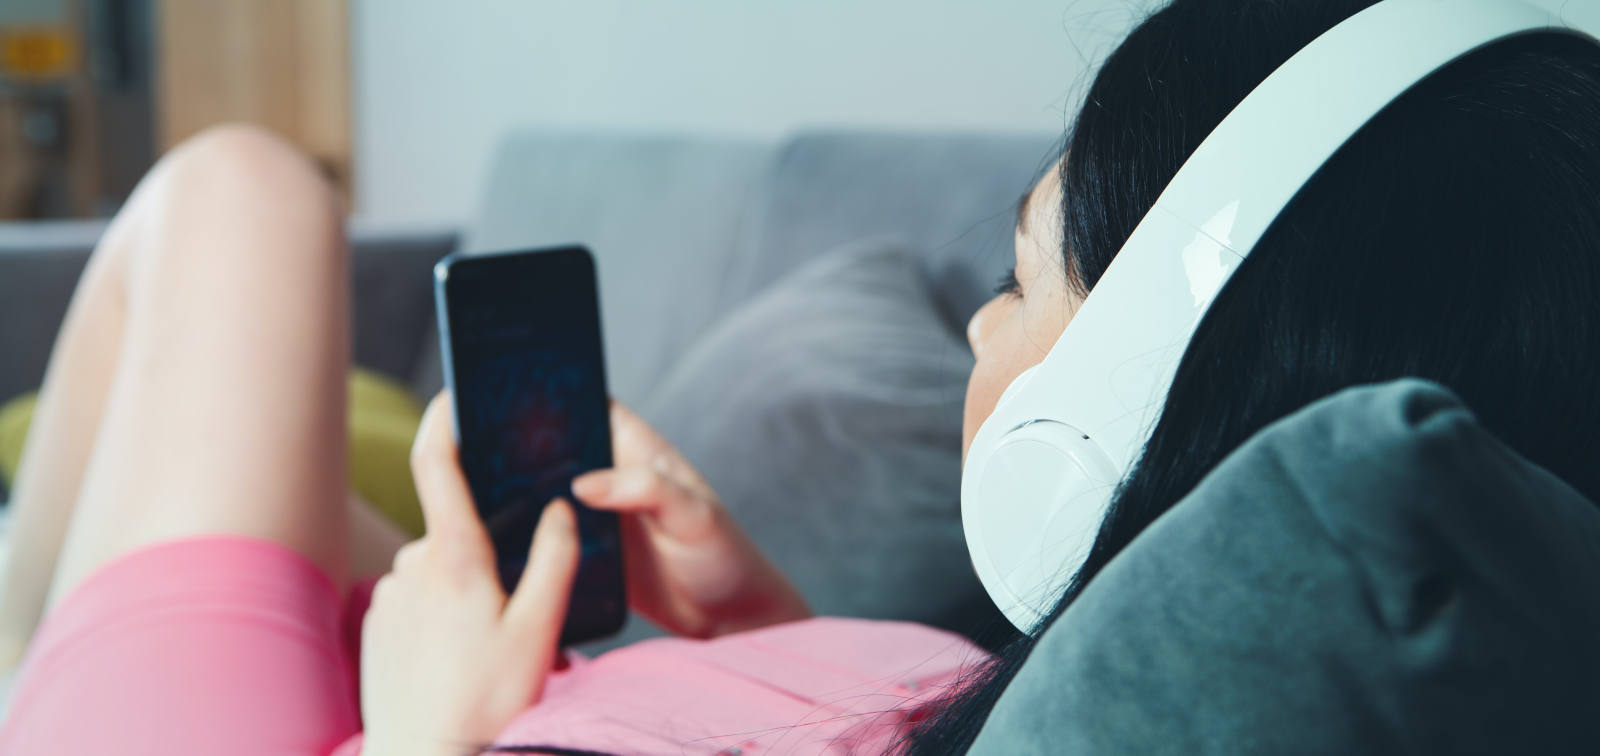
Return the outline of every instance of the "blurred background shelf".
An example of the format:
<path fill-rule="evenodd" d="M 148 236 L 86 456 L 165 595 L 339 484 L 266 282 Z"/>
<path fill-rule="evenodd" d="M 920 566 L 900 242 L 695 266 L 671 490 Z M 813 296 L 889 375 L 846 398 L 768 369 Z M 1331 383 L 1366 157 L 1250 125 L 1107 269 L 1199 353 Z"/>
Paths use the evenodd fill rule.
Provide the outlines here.
<path fill-rule="evenodd" d="M 156 102 L 158 144 L 163 151 L 210 125 L 228 121 L 246 121 L 262 125 L 289 139 L 319 162 L 348 200 L 351 150 L 349 102 L 349 38 L 346 0 L 159 0 L 156 4 L 157 30 Z"/>
<path fill-rule="evenodd" d="M 0 4 L 0 220 L 107 216 L 114 211 L 160 152 L 210 124 L 247 120 L 275 130 L 315 157 L 348 198 L 351 171 L 349 37 L 346 0 L 6 0 Z"/>

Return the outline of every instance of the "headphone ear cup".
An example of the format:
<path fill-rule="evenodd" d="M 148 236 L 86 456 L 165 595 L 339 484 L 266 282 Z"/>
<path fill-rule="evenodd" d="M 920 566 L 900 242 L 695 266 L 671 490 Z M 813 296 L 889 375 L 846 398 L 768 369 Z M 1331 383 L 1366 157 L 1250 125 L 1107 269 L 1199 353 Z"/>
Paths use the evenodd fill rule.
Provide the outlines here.
<path fill-rule="evenodd" d="M 1081 567 L 1093 542 L 1119 477 L 1109 458 L 1085 433 L 1064 423 L 1039 419 L 1021 426 L 1004 437 L 982 469 L 978 471 L 976 511 L 969 512 L 968 542 L 978 574 L 996 603 L 1018 627 L 1032 627 L 1051 608 L 1065 582 Z"/>

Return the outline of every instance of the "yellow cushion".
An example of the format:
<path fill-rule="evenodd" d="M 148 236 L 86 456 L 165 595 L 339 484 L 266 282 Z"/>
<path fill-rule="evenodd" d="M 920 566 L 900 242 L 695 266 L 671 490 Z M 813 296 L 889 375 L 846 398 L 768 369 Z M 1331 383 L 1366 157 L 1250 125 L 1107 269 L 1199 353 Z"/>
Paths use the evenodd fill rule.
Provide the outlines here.
<path fill-rule="evenodd" d="M 409 449 L 421 419 L 422 408 L 406 388 L 380 375 L 358 368 L 351 372 L 349 379 L 348 453 L 350 486 L 379 511 L 412 535 L 421 535 L 423 528 L 420 507 L 409 470 Z M 37 395 L 30 393 L 15 398 L 0 407 L 0 476 L 9 484 L 14 480 L 23 445 L 36 403 Z"/>
<path fill-rule="evenodd" d="M 19 396 L 0 406 L 0 477 L 9 486 L 15 475 L 23 444 L 36 402 L 36 394 L 30 393 Z"/>
<path fill-rule="evenodd" d="M 407 388 L 378 374 L 357 368 L 353 370 L 349 379 L 348 432 L 348 474 L 351 487 L 383 514 L 413 536 L 420 536 L 424 530 L 420 505 L 410 472 L 409 459 L 410 448 L 420 423 L 423 409 Z"/>

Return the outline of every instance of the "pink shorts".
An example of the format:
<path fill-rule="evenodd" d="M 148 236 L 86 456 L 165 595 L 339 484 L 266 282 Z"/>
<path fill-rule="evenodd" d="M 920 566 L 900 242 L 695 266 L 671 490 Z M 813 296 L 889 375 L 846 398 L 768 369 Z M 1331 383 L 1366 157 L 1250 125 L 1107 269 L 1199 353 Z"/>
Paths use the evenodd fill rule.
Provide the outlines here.
<path fill-rule="evenodd" d="M 371 594 L 371 582 L 356 586 L 347 600 L 313 563 L 290 549 L 265 541 L 233 537 L 205 537 L 163 543 L 119 558 L 92 575 L 49 615 L 33 642 L 0 731 L 0 754 L 188 754 L 357 756 L 361 745 L 357 687 L 360 625 Z M 615 753 L 717 754 L 880 752 L 890 750 L 905 725 L 985 656 L 959 636 L 909 623 L 818 617 L 708 640 L 659 639 L 638 643 L 591 660 L 569 656 L 570 665 L 547 678 L 543 699 L 511 721 L 496 740 L 502 743 L 551 743 Z"/>
<path fill-rule="evenodd" d="M 360 619 L 370 597 L 371 583 L 358 586 L 347 600 L 312 562 L 282 545 L 245 537 L 203 537 L 163 543 L 122 556 L 92 574 L 49 614 L 29 650 L 0 733 L 0 754 L 205 753 L 326 754 L 361 729 L 356 681 Z"/>

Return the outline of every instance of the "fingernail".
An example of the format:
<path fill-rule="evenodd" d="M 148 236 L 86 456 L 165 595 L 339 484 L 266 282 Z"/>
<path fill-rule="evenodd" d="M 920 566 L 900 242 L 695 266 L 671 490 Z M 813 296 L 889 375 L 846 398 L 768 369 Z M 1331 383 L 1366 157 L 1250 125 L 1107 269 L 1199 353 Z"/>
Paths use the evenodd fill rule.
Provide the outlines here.
<path fill-rule="evenodd" d="M 581 499 L 598 499 L 603 498 L 610 492 L 612 485 L 611 477 L 607 472 L 598 471 L 584 474 L 575 479 L 572 485 L 573 493 Z"/>
<path fill-rule="evenodd" d="M 569 536 L 576 527 L 575 517 L 569 504 L 562 498 L 557 498 L 549 503 L 541 514 L 539 521 L 536 527 L 534 542 L 536 550 L 539 543 L 547 542 L 553 539 L 559 540 L 564 536 Z"/>
<path fill-rule="evenodd" d="M 565 504 L 566 500 L 559 497 L 550 501 L 540 515 L 539 522 L 536 529 L 543 529 L 547 522 L 554 522 L 553 518 L 560 517 L 560 513 L 553 511 L 561 508 L 561 505 Z"/>
<path fill-rule="evenodd" d="M 647 494 L 651 487 L 653 475 L 651 473 L 635 469 L 631 469 L 611 482 L 611 486 L 608 492 L 613 498 L 624 501 L 638 498 Z"/>

